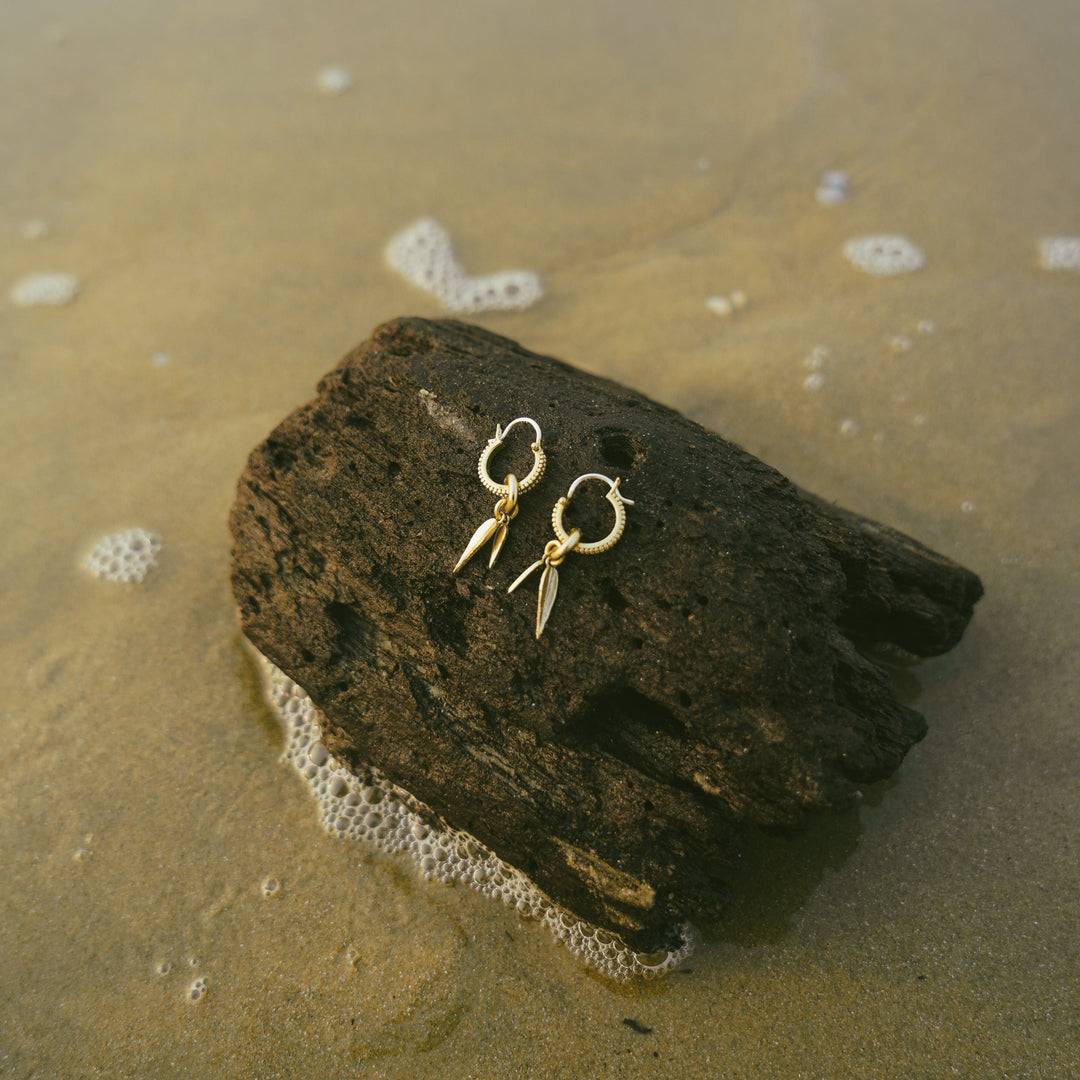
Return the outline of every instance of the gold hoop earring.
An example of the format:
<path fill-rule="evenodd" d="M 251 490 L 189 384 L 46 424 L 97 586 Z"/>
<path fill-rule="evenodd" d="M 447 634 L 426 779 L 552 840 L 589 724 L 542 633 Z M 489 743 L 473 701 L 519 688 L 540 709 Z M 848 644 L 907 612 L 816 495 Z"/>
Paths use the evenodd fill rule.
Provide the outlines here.
<path fill-rule="evenodd" d="M 534 571 L 543 566 L 539 587 L 535 635 L 538 640 L 546 627 L 557 595 L 559 578 L 557 568 L 571 551 L 586 555 L 600 554 L 614 546 L 622 536 L 626 523 L 625 505 L 634 505 L 633 501 L 623 497 L 618 489 L 620 478 L 613 480 L 601 474 L 584 474 L 575 480 L 566 495 L 560 498 L 553 509 L 552 523 L 556 538 L 546 544 L 542 557 L 526 569 L 508 588 L 508 593 L 513 593 Z M 585 480 L 602 480 L 610 486 L 606 497 L 615 510 L 615 524 L 607 536 L 596 542 L 582 542 L 580 530 L 574 529 L 567 534 L 563 522 L 563 515 L 578 486 Z"/>
<path fill-rule="evenodd" d="M 546 469 L 546 456 L 542 447 L 542 437 L 539 425 L 529 417 L 520 417 L 510 422 L 505 429 L 497 424 L 495 437 L 489 440 L 479 458 L 477 472 L 482 485 L 498 497 L 493 516 L 479 526 L 454 568 L 453 573 L 457 573 L 483 545 L 493 538 L 489 569 L 493 566 L 506 539 L 509 522 L 518 515 L 518 498 L 540 482 Z M 530 445 L 533 452 L 533 465 L 527 476 L 520 483 L 514 473 L 507 474 L 503 484 L 495 483 L 488 471 L 488 464 L 491 457 L 503 444 L 506 434 L 518 423 L 526 423 L 532 426 L 536 434 L 536 440 Z"/>

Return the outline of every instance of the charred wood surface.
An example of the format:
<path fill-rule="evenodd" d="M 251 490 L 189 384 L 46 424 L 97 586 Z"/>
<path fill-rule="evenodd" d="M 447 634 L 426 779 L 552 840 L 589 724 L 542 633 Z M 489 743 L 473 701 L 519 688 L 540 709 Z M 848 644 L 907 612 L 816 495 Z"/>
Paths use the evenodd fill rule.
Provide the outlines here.
<path fill-rule="evenodd" d="M 327 720 L 327 747 L 351 764 L 369 763 L 529 875 L 558 902 L 642 948 L 660 944 L 675 921 L 717 913 L 743 825 L 795 826 L 810 809 L 847 805 L 859 785 L 888 776 L 926 729 L 922 716 L 898 703 L 890 677 L 857 646 L 889 642 L 919 656 L 945 652 L 958 641 L 983 590 L 974 574 L 901 533 L 825 503 L 738 447 L 630 389 L 528 351 L 510 340 L 462 323 L 405 318 L 382 326 L 320 382 L 316 399 L 292 413 L 249 457 L 232 511 L 233 589 L 248 639 L 310 693 Z M 619 477 L 630 506 L 626 534 L 613 549 L 595 557 L 567 556 L 549 628 L 535 640 L 536 587 L 507 596 L 507 586 L 552 540 L 551 507 L 577 476 L 592 471 Z M 455 576 L 450 572 L 477 525 L 492 514 L 494 500 L 477 480 L 477 457 L 496 427 L 529 415 L 543 428 L 548 473 L 526 496 L 494 570 L 483 551 Z M 572 511 L 587 540 L 604 536 L 612 523 L 602 484 L 575 494 Z M 531 466 L 530 430 L 513 431 L 491 467 L 524 476 Z"/>

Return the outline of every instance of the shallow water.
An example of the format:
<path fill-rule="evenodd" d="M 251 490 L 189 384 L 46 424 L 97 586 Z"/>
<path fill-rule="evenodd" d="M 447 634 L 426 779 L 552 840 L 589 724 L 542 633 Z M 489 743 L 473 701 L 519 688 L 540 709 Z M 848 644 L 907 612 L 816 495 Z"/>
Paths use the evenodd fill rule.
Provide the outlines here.
<path fill-rule="evenodd" d="M 304 1070 L 379 1077 L 777 1077 L 1074 1076 L 1080 1068 L 1077 665 L 1080 274 L 1039 269 L 1039 238 L 1080 234 L 1080 23 L 1070 2 L 767 0 L 751 5 L 607 3 L 319 4 L 54 0 L 0 9 L 0 396 L 3 486 L 0 844 L 0 1076 L 300 1076 Z M 629 383 L 741 443 L 804 486 L 909 532 L 981 573 L 988 591 L 962 644 L 950 655 L 897 672 L 902 694 L 928 716 L 930 735 L 856 813 L 828 819 L 797 839 L 764 838 L 749 851 L 729 920 L 707 928 L 688 967 L 662 981 L 619 989 L 591 975 L 540 928 L 469 891 L 426 885 L 407 864 L 329 840 L 295 778 L 276 762 L 282 746 L 240 642 L 228 588 L 227 512 L 245 455 L 376 323 L 400 313 L 439 314 L 439 303 L 392 274 L 381 255 L 390 236 L 423 214 L 442 222 L 470 273 L 523 268 L 542 274 L 547 296 L 531 309 L 471 317 L 534 348 Z M 135 525 L 162 537 L 157 567 L 137 586 L 94 580 L 78 564 L 98 537 Z M 862 274 L 841 253 L 850 237 L 900 232 L 926 252 L 925 269 L 888 279 Z M 74 273 L 81 292 L 64 307 L 19 307 L 7 293 L 26 274 Z M 824 206 L 814 192 L 825 169 L 851 176 L 847 201 Z M 350 71 L 354 85 L 337 97 L 318 90 L 316 73 L 334 63 Z M 719 317 L 705 301 L 740 288 L 748 306 Z"/>

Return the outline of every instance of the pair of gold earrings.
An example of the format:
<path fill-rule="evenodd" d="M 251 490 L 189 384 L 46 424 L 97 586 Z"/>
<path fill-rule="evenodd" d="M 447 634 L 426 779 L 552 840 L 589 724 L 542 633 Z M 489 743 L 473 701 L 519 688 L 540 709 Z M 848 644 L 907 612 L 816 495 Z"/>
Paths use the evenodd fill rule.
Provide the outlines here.
<path fill-rule="evenodd" d="M 600 554 L 614 546 L 622 535 L 626 523 L 625 505 L 633 505 L 633 501 L 623 497 L 618 488 L 620 481 L 597 473 L 589 473 L 578 477 L 571 485 L 566 495 L 559 499 L 552 512 L 552 522 L 555 538 L 546 544 L 542 557 L 529 566 L 507 589 L 512 594 L 535 570 L 544 567 L 540 579 L 535 633 L 538 640 L 548 621 L 557 595 L 559 578 L 557 568 L 571 551 L 584 555 Z M 489 540 L 493 540 L 489 568 L 494 565 L 506 539 L 509 524 L 519 511 L 518 498 L 540 483 L 546 468 L 546 456 L 542 447 L 542 437 L 539 425 L 529 417 L 519 417 L 504 428 L 497 424 L 495 437 L 489 440 L 480 456 L 477 471 L 482 485 L 498 497 L 492 517 L 479 526 L 453 569 L 456 574 Z M 604 481 L 609 487 L 606 497 L 615 511 L 615 523 L 610 533 L 598 542 L 583 542 L 578 528 L 567 533 L 563 521 L 564 513 L 578 486 L 588 480 Z M 519 422 L 531 425 L 537 436 L 531 447 L 534 459 L 530 473 L 521 481 L 512 473 L 506 475 L 504 483 L 496 483 L 488 472 L 489 459 L 503 444 L 506 434 Z"/>

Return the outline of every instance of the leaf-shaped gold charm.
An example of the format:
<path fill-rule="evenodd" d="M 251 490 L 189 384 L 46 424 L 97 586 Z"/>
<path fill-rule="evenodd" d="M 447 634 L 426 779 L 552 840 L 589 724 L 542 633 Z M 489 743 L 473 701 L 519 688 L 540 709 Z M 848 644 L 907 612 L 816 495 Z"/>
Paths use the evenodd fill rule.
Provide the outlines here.
<path fill-rule="evenodd" d="M 457 563 L 453 572 L 455 573 L 466 564 L 479 548 L 490 539 L 499 526 L 499 522 L 493 517 L 479 526 Z"/>
<path fill-rule="evenodd" d="M 504 521 L 496 532 L 489 561 L 489 569 L 494 566 L 507 535 L 508 527 Z"/>
<path fill-rule="evenodd" d="M 543 564 L 543 558 L 535 562 L 526 569 L 508 588 L 508 594 L 513 592 L 538 568 Z"/>
<path fill-rule="evenodd" d="M 555 567 L 550 565 L 545 568 L 540 580 L 538 602 L 536 628 L 536 638 L 539 639 L 546 625 L 557 595 L 559 575 Z"/>

